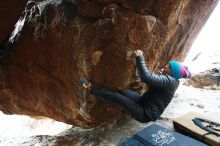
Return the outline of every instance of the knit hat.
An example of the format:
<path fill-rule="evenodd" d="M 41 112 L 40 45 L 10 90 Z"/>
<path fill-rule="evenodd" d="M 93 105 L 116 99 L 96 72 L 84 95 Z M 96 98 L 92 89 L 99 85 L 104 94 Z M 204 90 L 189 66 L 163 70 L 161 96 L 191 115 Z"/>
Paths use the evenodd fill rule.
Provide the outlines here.
<path fill-rule="evenodd" d="M 192 75 L 188 68 L 188 67 L 177 61 L 170 61 L 169 63 L 171 70 L 172 76 L 176 78 L 176 79 L 185 78 L 190 78 Z"/>

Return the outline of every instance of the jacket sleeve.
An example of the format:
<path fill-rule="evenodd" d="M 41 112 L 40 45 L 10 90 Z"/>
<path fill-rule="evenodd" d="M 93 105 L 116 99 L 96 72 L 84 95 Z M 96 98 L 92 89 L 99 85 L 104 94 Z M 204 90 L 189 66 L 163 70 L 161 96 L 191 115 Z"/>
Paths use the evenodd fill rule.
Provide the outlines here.
<path fill-rule="evenodd" d="M 142 81 L 149 85 L 160 87 L 166 87 L 169 83 L 170 85 L 170 80 L 168 76 L 164 75 L 158 75 L 150 72 L 147 67 L 145 61 L 144 56 L 138 56 L 137 58 L 136 56 L 136 60 L 138 72 L 141 80 Z"/>

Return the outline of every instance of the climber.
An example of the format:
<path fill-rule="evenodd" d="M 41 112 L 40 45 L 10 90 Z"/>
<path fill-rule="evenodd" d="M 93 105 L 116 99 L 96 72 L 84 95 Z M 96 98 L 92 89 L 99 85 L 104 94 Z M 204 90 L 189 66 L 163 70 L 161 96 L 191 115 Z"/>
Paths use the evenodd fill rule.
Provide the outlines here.
<path fill-rule="evenodd" d="M 98 86 L 94 84 L 83 78 L 80 79 L 82 86 L 86 89 L 92 94 L 97 96 L 102 99 L 115 103 L 122 107 L 124 111 L 136 120 L 143 123 L 157 120 L 171 101 L 175 93 L 175 92 L 179 85 L 179 80 L 177 79 L 184 78 L 190 78 L 191 74 L 187 67 L 181 63 L 177 61 L 170 61 L 168 65 L 165 66 L 160 72 L 156 74 L 149 71 L 145 63 L 145 60 L 143 55 L 143 51 L 137 49 L 134 53 L 136 57 L 136 62 L 139 75 L 141 80 L 149 86 L 149 90 L 142 95 L 132 91 L 126 90 L 117 92 L 113 92 Z"/>

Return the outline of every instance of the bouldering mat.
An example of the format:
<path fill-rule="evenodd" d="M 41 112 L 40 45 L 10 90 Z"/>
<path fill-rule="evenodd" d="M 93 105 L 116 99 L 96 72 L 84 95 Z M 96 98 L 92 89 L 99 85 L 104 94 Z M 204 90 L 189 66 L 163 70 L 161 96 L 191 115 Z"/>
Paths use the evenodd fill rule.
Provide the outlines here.
<path fill-rule="evenodd" d="M 203 142 L 213 146 L 220 146 L 220 121 L 219 119 L 215 119 L 201 114 L 191 112 L 187 114 L 173 120 L 173 124 L 175 129 L 178 131 L 182 132 L 199 140 L 203 141 Z M 199 126 L 200 125 L 202 126 Z"/>
<path fill-rule="evenodd" d="M 174 131 L 167 128 L 165 128 L 157 124 L 151 124 L 151 125 L 138 132 L 131 137 L 125 140 L 118 145 L 121 146 L 207 146 L 207 145 L 194 139 L 179 133 Z"/>

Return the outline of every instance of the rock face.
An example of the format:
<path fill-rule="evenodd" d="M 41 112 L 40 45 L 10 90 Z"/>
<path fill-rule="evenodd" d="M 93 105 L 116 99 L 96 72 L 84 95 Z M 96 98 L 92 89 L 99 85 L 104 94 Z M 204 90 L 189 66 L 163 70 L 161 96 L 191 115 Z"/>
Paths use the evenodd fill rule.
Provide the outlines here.
<path fill-rule="evenodd" d="M 0 45 L 4 42 L 2 41 L 6 41 L 12 32 L 14 28 L 14 26 L 18 20 L 21 15 L 22 12 L 25 8 L 25 6 L 27 2 L 27 0 L 21 0 L 17 1 L 13 0 L 5 0 L 7 1 L 2 1 L 0 5 L 0 16 L 1 20 L 0 33 Z"/>
<path fill-rule="evenodd" d="M 64 0 L 48 0 L 43 1 L 32 1 L 27 5 L 25 14 L 21 22 L 24 22 L 23 29 L 17 33 L 12 41 L 16 42 L 9 48 L 4 53 L 1 59 L 0 78 L 0 110 L 7 114 L 22 114 L 34 116 L 45 116 L 60 121 L 85 128 L 99 125 L 104 122 L 123 118 L 117 106 L 99 99 L 87 93 L 81 87 L 78 79 L 82 76 L 91 80 L 97 84 L 113 90 L 124 89 L 139 89 L 139 81 L 136 72 L 135 60 L 131 55 L 133 50 L 142 48 L 145 53 L 146 60 L 151 70 L 156 71 L 167 63 L 172 59 L 183 60 L 190 48 L 193 41 L 215 7 L 218 1 L 214 0 L 201 1 L 193 0 L 139 0 L 135 1 L 129 0 L 105 0 L 101 1 L 97 0 L 90 1 Z M 22 23 L 17 28 L 22 28 Z"/>
<path fill-rule="evenodd" d="M 207 88 L 216 89 L 217 86 L 217 89 L 220 85 L 220 69 L 218 68 L 213 68 L 213 69 L 205 71 L 195 75 L 190 79 L 185 82 L 186 85 L 192 85 L 193 87 L 200 88 Z"/>

